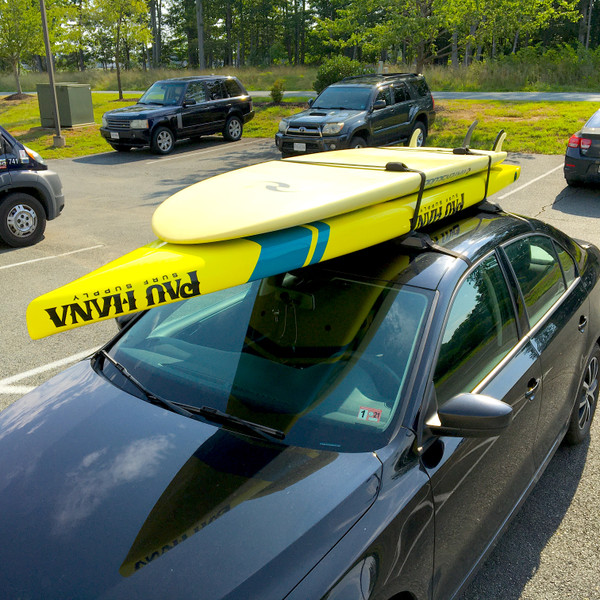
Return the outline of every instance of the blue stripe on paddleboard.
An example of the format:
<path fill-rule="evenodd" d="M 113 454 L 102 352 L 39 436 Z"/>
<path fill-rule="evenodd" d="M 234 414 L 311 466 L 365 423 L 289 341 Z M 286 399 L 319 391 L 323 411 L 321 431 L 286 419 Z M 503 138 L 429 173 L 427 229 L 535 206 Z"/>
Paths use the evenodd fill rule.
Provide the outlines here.
<path fill-rule="evenodd" d="M 248 281 L 250 281 L 285 272 L 291 269 L 301 268 L 305 263 L 311 246 L 313 235 L 310 229 L 298 226 L 279 231 L 256 235 L 246 238 L 260 245 L 261 249 L 258 261 Z"/>
<path fill-rule="evenodd" d="M 310 264 L 314 264 L 320 262 L 322 258 L 328 243 L 329 239 L 330 230 L 330 226 L 325 223 L 321 222 L 314 222 L 309 224 L 318 230 L 317 245 L 309 263 Z"/>

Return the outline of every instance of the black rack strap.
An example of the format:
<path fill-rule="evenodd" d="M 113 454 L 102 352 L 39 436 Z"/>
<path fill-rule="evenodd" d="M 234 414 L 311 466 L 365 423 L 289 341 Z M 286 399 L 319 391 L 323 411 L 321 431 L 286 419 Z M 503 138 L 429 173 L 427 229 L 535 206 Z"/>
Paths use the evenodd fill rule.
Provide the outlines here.
<path fill-rule="evenodd" d="M 417 226 L 419 213 L 421 205 L 426 179 L 426 174 L 422 171 L 410 168 L 405 164 L 401 162 L 388 162 L 385 167 L 385 171 L 400 172 L 410 172 L 419 174 L 421 178 L 420 186 L 413 216 L 410 225 L 410 232 L 415 231 Z"/>

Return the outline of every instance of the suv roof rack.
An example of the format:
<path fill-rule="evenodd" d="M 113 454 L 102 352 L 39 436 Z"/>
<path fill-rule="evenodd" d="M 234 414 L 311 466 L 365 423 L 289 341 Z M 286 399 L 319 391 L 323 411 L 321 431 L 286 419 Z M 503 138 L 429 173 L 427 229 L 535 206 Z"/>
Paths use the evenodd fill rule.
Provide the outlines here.
<path fill-rule="evenodd" d="M 365 74 L 346 77 L 339 81 L 357 80 L 358 79 L 377 78 L 383 80 L 390 79 L 394 79 L 402 77 L 417 77 L 422 74 L 416 73 L 399 72 L 395 73 L 377 74 L 379 73 Z"/>

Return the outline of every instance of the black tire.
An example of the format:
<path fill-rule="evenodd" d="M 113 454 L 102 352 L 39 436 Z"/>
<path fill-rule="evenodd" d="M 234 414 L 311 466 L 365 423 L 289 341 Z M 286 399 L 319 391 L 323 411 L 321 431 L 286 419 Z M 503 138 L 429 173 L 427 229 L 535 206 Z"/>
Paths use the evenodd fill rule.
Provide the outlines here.
<path fill-rule="evenodd" d="M 239 117 L 235 116 L 230 116 L 227 120 L 225 126 L 223 130 L 223 136 L 228 142 L 237 141 L 242 138 L 243 129 L 243 125 L 242 121 Z"/>
<path fill-rule="evenodd" d="M 596 344 L 586 365 L 569 422 L 569 426 L 564 439 L 566 444 L 571 445 L 575 445 L 580 443 L 588 436 L 594 415 L 598 400 L 600 355 L 600 347 Z"/>
<path fill-rule="evenodd" d="M 118 152 L 128 152 L 133 148 L 129 145 L 123 144 L 118 144 L 110 143 L 111 147 Z"/>
<path fill-rule="evenodd" d="M 568 186 L 573 187 L 578 187 L 582 185 L 582 181 L 579 179 L 575 177 L 565 175 L 565 179 Z"/>
<path fill-rule="evenodd" d="M 18 192 L 7 195 L 5 199 L 0 202 L 0 238 L 8 245 L 12 247 L 25 247 L 35 244 L 42 238 L 46 225 L 46 215 L 41 203 L 35 198 L 28 194 Z"/>
<path fill-rule="evenodd" d="M 367 143 L 365 139 L 363 137 L 359 136 L 354 136 L 351 140 L 349 146 L 349 148 L 363 148 L 367 147 Z"/>
<path fill-rule="evenodd" d="M 425 125 L 422 121 L 417 121 L 414 126 L 408 140 L 406 144 L 408 145 L 413 136 L 415 132 L 419 132 L 417 140 L 417 147 L 421 147 L 424 146 L 427 138 L 427 130 Z"/>
<path fill-rule="evenodd" d="M 173 150 L 175 142 L 175 137 L 172 131 L 168 127 L 160 126 L 153 132 L 152 136 L 151 149 L 153 153 L 163 155 L 169 154 Z"/>

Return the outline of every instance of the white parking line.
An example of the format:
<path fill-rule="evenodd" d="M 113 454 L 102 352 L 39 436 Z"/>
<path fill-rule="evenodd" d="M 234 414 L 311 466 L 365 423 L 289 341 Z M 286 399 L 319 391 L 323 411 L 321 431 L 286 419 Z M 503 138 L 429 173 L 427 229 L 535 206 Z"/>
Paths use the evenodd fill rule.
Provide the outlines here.
<path fill-rule="evenodd" d="M 224 147 L 231 147 L 228 145 L 226 146 L 218 146 L 218 147 L 200 151 L 191 153 L 187 153 L 167 158 L 159 158 L 160 162 L 164 162 L 168 161 L 173 160 L 183 159 L 209 153 L 215 152 L 222 149 Z M 257 141 L 253 140 L 234 144 L 236 145 L 230 148 L 236 147 L 235 148 L 251 144 L 257 144 L 264 140 L 259 140 Z M 156 159 L 145 162 L 148 164 L 156 164 Z"/>
<path fill-rule="evenodd" d="M 12 264 L 8 265 L 0 266 L 0 270 L 5 269 L 11 268 L 24 265 L 42 261 L 47 260 L 63 257 L 69 255 L 91 250 L 96 249 L 103 247 L 103 244 L 94 246 L 80 249 L 64 253 L 57 255 L 48 256 Z"/>
<path fill-rule="evenodd" d="M 41 366 L 0 380 L 0 394 L 22 394 L 32 390 L 35 386 L 12 385 L 12 384 L 36 375 L 60 367 L 76 362 L 85 358 L 95 352 L 98 348 L 93 348 Z"/>
<path fill-rule="evenodd" d="M 498 200 L 501 200 L 519 191 L 540 180 L 558 170 L 563 168 L 562 164 L 541 175 L 525 184 L 503 195 L 498 197 Z"/>

